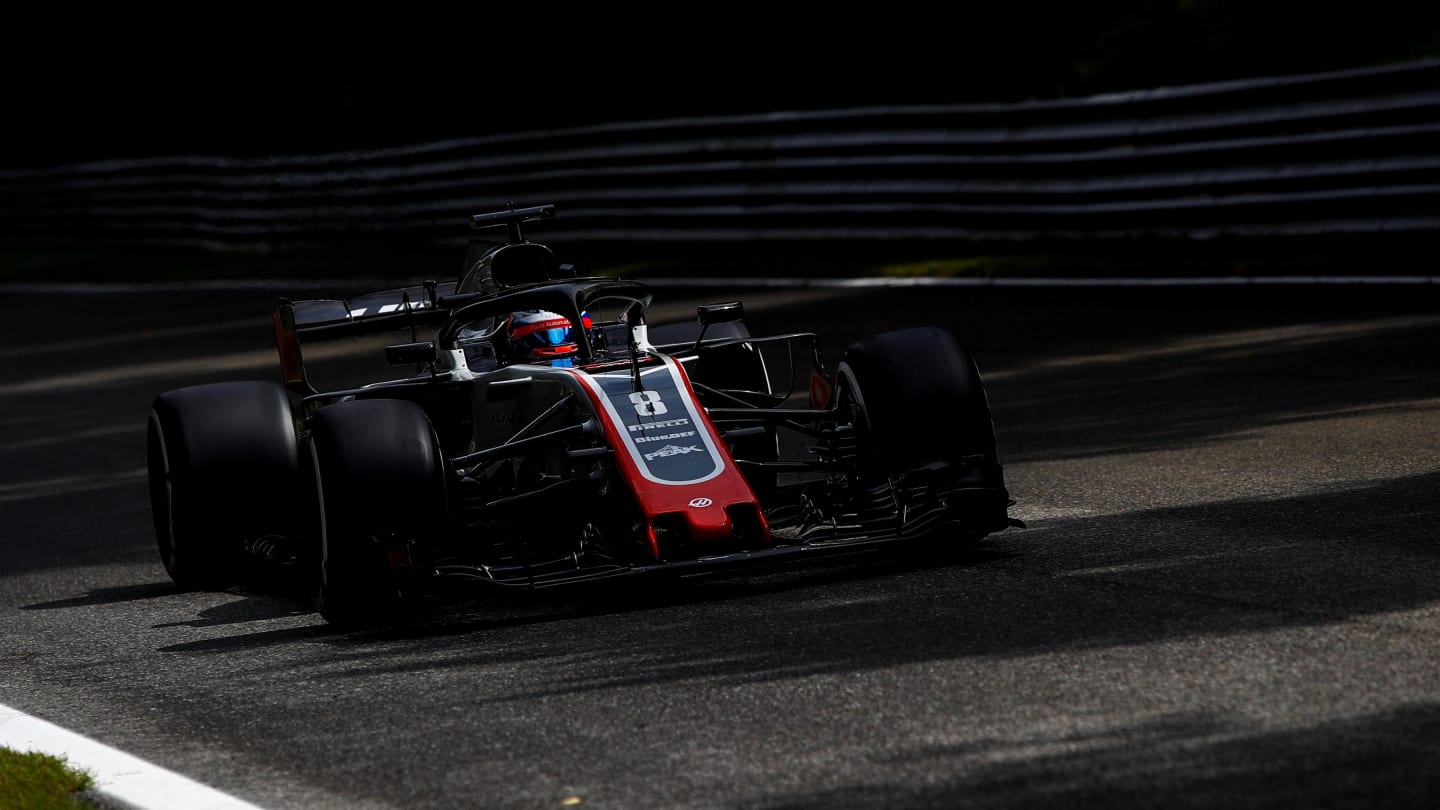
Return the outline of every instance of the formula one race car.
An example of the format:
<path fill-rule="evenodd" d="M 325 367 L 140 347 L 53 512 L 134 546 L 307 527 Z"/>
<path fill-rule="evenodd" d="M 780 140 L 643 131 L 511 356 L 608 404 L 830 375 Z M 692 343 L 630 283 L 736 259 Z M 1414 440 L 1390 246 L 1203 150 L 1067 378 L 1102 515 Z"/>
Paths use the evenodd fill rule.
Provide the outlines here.
<path fill-rule="evenodd" d="M 445 579 L 535 589 L 618 576 L 689 574 L 793 555 L 893 542 L 963 543 L 1019 523 L 1012 520 L 987 399 L 976 365 L 956 337 L 941 328 L 913 327 L 853 342 L 832 372 L 823 363 L 814 333 L 751 337 L 739 301 L 700 306 L 694 323 L 646 326 L 651 291 L 636 280 L 576 277 L 547 247 L 522 238 L 521 223 L 553 214 L 552 205 L 476 216 L 476 227 L 504 226 L 505 242 L 474 241 L 461 278 L 343 300 L 279 302 L 273 316 L 283 383 L 237 380 L 163 392 L 154 402 L 148 428 L 149 491 L 161 559 L 174 582 L 191 589 L 225 585 L 251 556 L 301 571 L 320 613 L 332 624 L 357 627 L 390 620 Z M 382 348 L 389 364 L 415 367 L 413 376 L 318 392 L 302 359 L 302 341 L 373 335 L 398 328 L 411 329 L 411 340 Z M 918 440 L 916 423 L 932 426 Z"/>

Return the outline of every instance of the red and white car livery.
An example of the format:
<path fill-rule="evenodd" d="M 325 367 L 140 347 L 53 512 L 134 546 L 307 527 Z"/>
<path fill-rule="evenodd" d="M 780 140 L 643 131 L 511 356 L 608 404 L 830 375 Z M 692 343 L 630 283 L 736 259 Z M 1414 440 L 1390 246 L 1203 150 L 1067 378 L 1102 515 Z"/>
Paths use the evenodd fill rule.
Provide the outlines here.
<path fill-rule="evenodd" d="M 519 223 L 553 213 L 542 207 L 476 216 L 477 227 L 506 226 L 506 242 L 474 242 L 461 278 L 342 300 L 278 302 L 273 318 L 279 351 L 280 381 L 241 381 L 181 388 L 158 395 L 150 420 L 151 500 L 162 561 L 176 582 L 192 588 L 224 584 L 247 552 L 302 573 L 322 614 L 334 624 L 355 625 L 391 620 L 444 579 L 531 588 L 638 574 L 686 573 L 799 554 L 891 542 L 966 543 L 1018 523 L 1012 520 L 984 387 L 973 359 L 948 329 L 921 326 L 879 334 L 852 344 L 834 368 L 826 368 L 813 333 L 750 336 L 739 301 L 698 307 L 695 322 L 657 327 L 645 323 L 652 292 L 639 281 L 575 277 L 546 247 L 523 239 Z M 302 344 L 399 328 L 434 336 L 385 348 L 390 365 L 415 365 L 414 375 L 351 388 L 318 391 L 309 380 Z M 516 341 L 513 314 L 545 312 L 542 326 L 568 341 L 545 356 Z M 945 427 L 923 445 L 909 440 L 917 414 Z M 778 351 L 792 366 L 780 375 L 766 357 Z M 777 378 L 807 381 L 806 391 L 776 384 Z"/>

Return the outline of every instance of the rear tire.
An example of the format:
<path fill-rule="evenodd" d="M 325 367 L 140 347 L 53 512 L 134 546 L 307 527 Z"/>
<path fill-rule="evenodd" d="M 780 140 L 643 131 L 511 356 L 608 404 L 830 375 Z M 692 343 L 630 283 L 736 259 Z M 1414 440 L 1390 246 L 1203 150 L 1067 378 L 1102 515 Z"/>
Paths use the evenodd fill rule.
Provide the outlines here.
<path fill-rule="evenodd" d="M 147 461 L 152 514 L 161 561 L 172 580 L 186 590 L 222 587 L 238 579 L 244 539 L 293 533 L 295 512 L 296 440 L 288 396 L 280 385 L 261 381 L 240 381 L 189 387 L 163 393 L 153 403 L 147 431 Z"/>
<path fill-rule="evenodd" d="M 441 455 L 432 425 L 422 407 L 405 400 L 374 399 L 343 402 L 320 409 L 313 418 L 304 456 L 314 501 L 311 563 L 315 578 L 312 593 L 316 609 L 331 624 L 343 629 L 369 627 L 402 618 L 412 604 L 413 586 L 422 574 L 423 555 L 445 524 L 448 506 Z"/>

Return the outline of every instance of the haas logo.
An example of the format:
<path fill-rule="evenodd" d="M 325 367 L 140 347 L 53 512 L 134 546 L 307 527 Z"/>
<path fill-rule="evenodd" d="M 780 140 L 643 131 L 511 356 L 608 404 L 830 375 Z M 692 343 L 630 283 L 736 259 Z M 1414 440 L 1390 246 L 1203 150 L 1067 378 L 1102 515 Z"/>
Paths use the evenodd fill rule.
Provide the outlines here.
<path fill-rule="evenodd" d="M 702 508 L 710 506 L 713 502 L 710 498 L 700 497 L 694 499 L 689 502 L 689 507 Z"/>

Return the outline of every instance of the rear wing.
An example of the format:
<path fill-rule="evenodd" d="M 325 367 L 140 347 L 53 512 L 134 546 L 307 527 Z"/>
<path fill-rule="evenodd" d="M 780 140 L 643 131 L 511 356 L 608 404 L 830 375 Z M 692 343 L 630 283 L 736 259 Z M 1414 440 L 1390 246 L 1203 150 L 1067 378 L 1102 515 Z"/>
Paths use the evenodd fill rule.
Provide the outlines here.
<path fill-rule="evenodd" d="M 641 282 L 615 278 L 581 278 L 571 280 L 541 282 L 497 293 L 479 292 L 456 293 L 456 282 L 434 282 L 343 299 L 297 301 L 279 300 L 273 318 L 282 374 L 286 388 L 305 397 L 318 393 L 307 380 L 301 349 L 301 337 L 311 340 L 364 335 L 404 328 L 442 325 L 436 336 L 436 346 L 452 348 L 463 323 L 527 309 L 547 309 L 558 313 L 577 325 L 583 322 L 582 313 L 595 303 L 610 300 L 625 304 L 625 317 L 632 328 L 644 324 L 644 312 L 651 302 L 650 290 Z M 587 362 L 594 356 L 588 335 L 580 328 L 576 341 L 580 361 Z"/>
<path fill-rule="evenodd" d="M 306 377 L 300 340 L 322 340 L 370 334 L 408 327 L 418 327 L 438 324 L 447 317 L 448 311 L 440 306 L 441 298 L 455 294 L 457 283 L 428 281 L 421 284 L 365 294 L 349 298 L 292 301 L 281 298 L 272 314 L 283 379 L 287 388 L 303 396 L 316 393 Z"/>
<path fill-rule="evenodd" d="M 456 281 L 432 282 L 341 299 L 321 299 L 290 302 L 282 299 L 280 306 L 288 304 L 292 308 L 294 327 L 299 334 L 308 339 L 321 339 L 369 334 L 407 326 L 438 322 L 445 313 L 437 306 L 440 298 L 455 294 Z"/>

